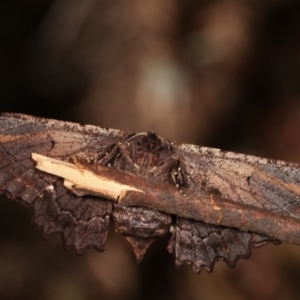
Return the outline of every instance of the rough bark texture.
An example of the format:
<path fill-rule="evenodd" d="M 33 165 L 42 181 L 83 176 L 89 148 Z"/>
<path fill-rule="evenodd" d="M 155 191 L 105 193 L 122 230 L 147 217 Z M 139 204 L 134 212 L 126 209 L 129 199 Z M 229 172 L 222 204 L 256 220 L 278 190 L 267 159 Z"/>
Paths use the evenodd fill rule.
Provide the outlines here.
<path fill-rule="evenodd" d="M 79 254 L 90 246 L 100 251 L 104 250 L 110 216 L 114 220 L 116 230 L 125 236 L 132 245 L 138 260 L 141 260 L 146 250 L 154 239 L 172 233 L 167 250 L 175 254 L 177 266 L 186 263 L 191 264 L 196 273 L 205 268 L 211 272 L 216 261 L 223 260 L 232 268 L 240 257 L 249 258 L 252 246 L 257 247 L 269 242 L 278 243 L 277 237 L 283 237 L 291 232 L 297 237 L 300 228 L 299 215 L 299 165 L 288 163 L 190 145 L 171 143 L 151 133 L 129 134 L 119 131 L 15 114 L 3 114 L 0 119 L 0 191 L 33 208 L 33 222 L 42 229 L 44 234 L 60 233 L 63 237 L 65 246 L 74 247 Z M 151 203 L 144 204 L 147 194 L 141 198 L 141 207 L 136 207 L 136 198 L 133 207 L 123 205 L 130 205 L 130 196 L 137 193 L 129 193 L 129 200 L 117 204 L 103 197 L 87 196 L 76 196 L 64 187 L 62 179 L 37 170 L 31 158 L 32 152 L 70 162 L 74 157 L 92 168 L 99 166 L 109 168 L 119 174 L 127 174 L 143 183 L 152 185 L 164 187 L 169 196 L 173 194 L 178 217 L 169 214 L 172 210 L 172 203 L 169 198 L 166 208 L 153 205 L 157 210 L 151 208 Z M 202 205 L 208 215 L 206 216 L 199 210 L 193 214 L 177 203 L 177 199 L 184 199 L 186 204 Z M 290 219 L 286 230 L 277 235 L 271 229 L 279 219 L 282 227 Z M 161 197 L 154 188 L 154 194 L 149 190 L 149 199 Z M 186 214 L 182 215 L 178 207 Z M 237 219 L 232 213 L 236 211 Z M 261 219 L 255 220 L 258 215 Z"/>

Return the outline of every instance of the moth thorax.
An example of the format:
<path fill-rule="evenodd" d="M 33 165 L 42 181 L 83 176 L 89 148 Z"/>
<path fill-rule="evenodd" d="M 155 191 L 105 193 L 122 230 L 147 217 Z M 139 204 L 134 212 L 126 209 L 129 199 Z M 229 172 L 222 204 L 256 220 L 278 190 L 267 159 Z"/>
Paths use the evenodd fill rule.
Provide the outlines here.
<path fill-rule="evenodd" d="M 151 169 L 156 166 L 163 164 L 168 158 L 172 156 L 173 150 L 172 152 L 172 147 L 170 143 L 158 137 L 155 133 L 147 132 L 148 133 L 139 134 L 131 137 L 128 144 L 128 148 L 131 153 L 131 158 L 135 164 L 145 169 Z"/>

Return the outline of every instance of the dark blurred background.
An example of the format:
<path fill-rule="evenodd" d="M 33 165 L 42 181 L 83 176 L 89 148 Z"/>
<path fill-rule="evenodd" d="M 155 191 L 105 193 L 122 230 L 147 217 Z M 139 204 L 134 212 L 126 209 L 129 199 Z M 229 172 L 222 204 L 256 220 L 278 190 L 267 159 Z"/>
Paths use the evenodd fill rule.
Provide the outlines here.
<path fill-rule="evenodd" d="M 214 147 L 300 163 L 300 2 L 289 0 L 131 0 L 127 1 L 117 0 L 0 0 L 0 111 L 18 112 L 121 129 L 128 131 L 154 131 L 168 139 Z M 0 207 L 0 299 L 32 299 L 61 300 L 109 299 L 114 300 L 149 299 L 229 299 L 233 300 L 260 299 L 300 299 L 300 247 L 286 244 L 279 246 L 269 245 L 254 251 L 250 260 L 240 260 L 235 269 L 230 269 L 222 262 L 218 262 L 212 275 L 203 270 L 200 275 L 194 275 L 190 266 L 175 269 L 174 258 L 165 251 L 167 239 L 154 242 L 141 265 L 136 265 L 133 253 L 123 237 L 116 235 L 112 226 L 105 252 L 100 254 L 93 250 L 86 251 L 84 255 L 78 256 L 71 250 L 63 251 L 60 238 L 55 236 L 44 242 L 39 231 L 30 225 L 30 211 L 1 196 Z"/>

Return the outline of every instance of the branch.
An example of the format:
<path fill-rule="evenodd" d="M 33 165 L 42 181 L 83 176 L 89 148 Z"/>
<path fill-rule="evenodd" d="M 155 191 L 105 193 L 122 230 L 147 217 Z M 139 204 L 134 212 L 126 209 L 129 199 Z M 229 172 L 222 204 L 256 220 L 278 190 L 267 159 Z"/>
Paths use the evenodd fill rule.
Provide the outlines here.
<path fill-rule="evenodd" d="M 300 245 L 300 221 L 292 217 L 286 217 L 274 212 L 241 203 L 233 202 L 227 199 L 214 194 L 199 190 L 191 190 L 187 188 L 178 189 L 170 185 L 117 170 L 117 169 L 91 164 L 77 160 L 74 161 L 74 164 L 33 153 L 31 158 L 36 161 L 38 169 L 51 174 L 64 178 L 64 186 L 77 195 L 97 195 L 119 203 L 126 206 L 139 206 L 146 207 L 182 217 L 203 221 L 210 224 L 232 227 L 237 227 L 241 230 L 255 232 L 267 235 L 280 240 Z"/>

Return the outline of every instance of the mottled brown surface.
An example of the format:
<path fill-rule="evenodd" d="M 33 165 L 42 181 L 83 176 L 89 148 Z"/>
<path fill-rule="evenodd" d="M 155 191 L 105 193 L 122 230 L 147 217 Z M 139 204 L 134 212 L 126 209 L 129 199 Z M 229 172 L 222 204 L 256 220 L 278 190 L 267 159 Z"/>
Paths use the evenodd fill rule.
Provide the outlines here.
<path fill-rule="evenodd" d="M 87 148 L 102 151 L 122 135 L 114 131 L 95 139 L 99 133 L 96 128 L 83 128 L 69 124 L 50 122 L 32 118 L 2 118 L 2 131 L 0 137 L 4 137 L 0 152 L 1 169 L 0 182 L 2 191 L 6 191 L 9 197 L 17 199 L 27 206 L 32 207 L 34 214 L 33 223 L 40 227 L 46 236 L 52 233 L 59 233 L 63 236 L 65 246 L 73 246 L 79 254 L 86 248 L 93 247 L 100 251 L 103 251 L 108 228 L 109 218 L 112 208 L 112 204 L 104 200 L 99 200 L 92 197 L 76 197 L 63 187 L 62 180 L 47 174 L 36 171 L 35 165 L 31 158 L 31 153 L 37 151 L 67 160 L 76 153 L 84 156 L 90 152 Z M 38 127 L 33 126 L 34 122 L 38 122 Z"/>
<path fill-rule="evenodd" d="M 172 235 L 171 242 L 168 246 L 168 248 L 171 253 L 175 253 L 176 259 L 176 265 L 180 266 L 184 263 L 192 264 L 194 272 L 199 272 L 200 268 L 205 268 L 209 271 L 212 271 L 215 263 L 219 260 L 223 260 L 227 263 L 229 267 L 235 267 L 237 261 L 241 258 L 249 258 L 251 254 L 249 250 L 250 247 L 259 247 L 266 244 L 268 242 L 277 242 L 269 238 L 262 235 L 245 232 L 232 228 L 228 228 L 221 226 L 215 226 L 201 222 L 182 218 L 178 218 Z"/>
<path fill-rule="evenodd" d="M 214 200 L 214 182 L 202 177 L 210 172 L 207 155 L 191 145 L 176 145 L 158 137 L 153 133 L 134 134 L 128 135 L 120 131 L 104 129 L 16 114 L 3 114 L 0 118 L 0 145 L 1 149 L 0 166 L 0 191 L 32 208 L 34 213 L 33 222 L 42 229 L 45 236 L 59 232 L 63 237 L 65 246 L 73 246 L 78 253 L 82 253 L 85 248 L 92 247 L 100 251 L 104 250 L 110 216 L 112 215 L 115 225 L 116 231 L 126 236 L 133 247 L 138 261 L 142 259 L 146 250 L 154 239 L 168 234 L 173 231 L 168 248 L 170 252 L 175 254 L 176 264 L 188 263 L 193 265 L 193 269 L 197 274 L 203 267 L 211 272 L 217 260 L 225 260 L 231 268 L 240 257 L 250 257 L 251 247 L 277 241 L 272 239 L 280 234 L 258 226 L 268 225 L 268 209 L 264 219 L 258 222 L 255 212 L 246 219 L 235 218 L 235 211 L 245 210 L 244 216 L 254 205 L 249 201 L 231 198 L 235 194 L 218 191 L 224 203 Z M 131 207 L 120 206 L 102 197 L 89 196 L 77 197 L 65 188 L 61 179 L 37 170 L 31 158 L 33 152 L 68 161 L 78 158 L 87 162 L 86 166 L 95 165 L 107 166 L 112 175 L 117 174 L 122 180 L 122 173 L 137 175 L 137 180 L 129 176 L 131 186 L 142 189 L 143 193 L 135 192 L 135 203 L 131 191 L 129 193 Z M 207 224 L 189 219 L 177 218 L 172 222 L 172 216 L 152 209 L 132 206 L 144 205 L 143 199 L 147 199 L 149 208 L 156 208 L 155 203 L 160 203 L 160 210 L 183 216 L 199 219 L 196 213 L 187 215 L 181 213 L 191 211 L 188 206 L 196 201 L 195 212 L 200 209 L 199 216 L 215 224 L 223 225 L 223 219 L 238 229 L 231 229 Z M 226 171 L 235 173 L 240 164 L 247 163 L 249 168 L 253 168 L 260 159 L 253 157 L 223 153 L 223 161 L 232 165 Z M 261 188 L 254 189 L 250 187 L 247 195 L 251 198 L 251 193 L 257 198 Z M 227 212 L 225 204 L 226 198 L 234 206 L 235 201 L 237 208 Z M 194 155 L 192 159 L 186 159 L 180 151 L 190 151 Z M 239 228 L 251 230 L 255 224 L 259 230 L 252 233 L 239 231 Z M 217 150 L 211 149 L 208 156 L 211 160 L 218 159 L 214 154 Z M 250 174 L 244 174 L 241 169 L 238 180 L 243 181 Z M 215 205 L 218 205 L 217 218 L 213 217 Z M 271 237 L 258 235 L 259 232 L 270 233 Z M 183 209 L 172 212 L 174 206 Z M 126 204 L 126 195 L 120 204 Z M 274 162 L 275 165 L 282 166 L 281 162 Z M 199 169 L 190 167 L 199 164 Z M 236 189 L 237 194 L 245 189 Z M 242 202 L 243 206 L 238 206 L 238 202 Z M 119 180 L 116 175 L 112 180 Z M 229 187 L 235 186 L 229 182 Z M 249 219 L 249 224 L 243 224 Z"/>

